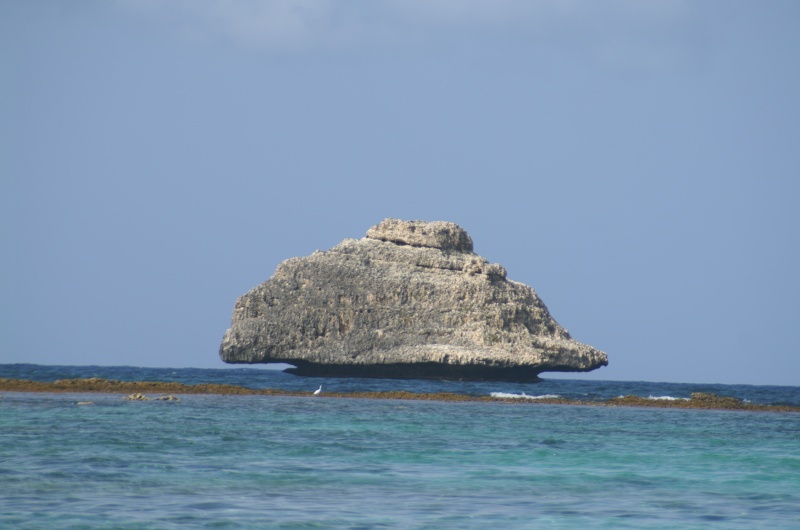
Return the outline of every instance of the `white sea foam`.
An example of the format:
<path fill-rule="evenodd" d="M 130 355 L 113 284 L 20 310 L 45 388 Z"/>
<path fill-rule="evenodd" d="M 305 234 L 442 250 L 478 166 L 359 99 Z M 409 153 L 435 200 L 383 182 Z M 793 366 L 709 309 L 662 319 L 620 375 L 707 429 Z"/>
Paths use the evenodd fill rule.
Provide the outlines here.
<path fill-rule="evenodd" d="M 495 398 L 512 399 L 527 399 L 531 400 L 546 399 L 557 399 L 561 397 L 561 396 L 553 394 L 535 395 L 528 395 L 523 392 L 522 394 L 518 394 L 501 392 L 492 392 L 490 395 Z"/>
<path fill-rule="evenodd" d="M 671 396 L 654 396 L 650 395 L 645 399 L 654 400 L 675 401 L 681 400 L 686 401 L 690 400 L 688 399 L 690 398 L 679 398 Z"/>

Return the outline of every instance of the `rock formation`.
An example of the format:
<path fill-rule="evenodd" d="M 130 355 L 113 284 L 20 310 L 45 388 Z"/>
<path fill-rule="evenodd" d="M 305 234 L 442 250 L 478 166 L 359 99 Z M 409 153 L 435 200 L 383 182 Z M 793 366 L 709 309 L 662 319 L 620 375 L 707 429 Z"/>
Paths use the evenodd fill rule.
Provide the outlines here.
<path fill-rule="evenodd" d="M 387 219 L 368 230 L 366 237 L 359 240 L 347 239 L 330 250 L 282 262 L 271 278 L 236 300 L 231 328 L 226 331 L 219 354 L 226 363 L 259 363 L 282 362 L 296 366 L 288 371 L 299 375 L 517 380 L 531 381 L 544 371 L 587 371 L 607 365 L 607 354 L 572 339 L 567 331 L 555 321 L 532 288 L 507 279 L 505 269 L 473 253 L 473 243 L 467 232 L 454 223 Z"/>

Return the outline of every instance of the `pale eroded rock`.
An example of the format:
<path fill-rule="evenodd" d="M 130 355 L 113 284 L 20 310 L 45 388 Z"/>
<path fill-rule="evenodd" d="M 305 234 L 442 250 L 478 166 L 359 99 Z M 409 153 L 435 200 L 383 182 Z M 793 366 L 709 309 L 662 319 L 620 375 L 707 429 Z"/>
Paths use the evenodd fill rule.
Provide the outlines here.
<path fill-rule="evenodd" d="M 255 363 L 286 362 L 297 367 L 291 371 L 300 375 L 523 380 L 534 380 L 543 371 L 588 371 L 608 364 L 606 353 L 576 341 L 553 318 L 531 287 L 506 279 L 506 269 L 473 253 L 471 237 L 455 223 L 388 219 L 369 229 L 364 239 L 347 239 L 330 250 L 282 262 L 271 278 L 239 298 L 235 304 L 231 328 L 226 332 L 219 352 L 222 360 L 229 363 Z"/>

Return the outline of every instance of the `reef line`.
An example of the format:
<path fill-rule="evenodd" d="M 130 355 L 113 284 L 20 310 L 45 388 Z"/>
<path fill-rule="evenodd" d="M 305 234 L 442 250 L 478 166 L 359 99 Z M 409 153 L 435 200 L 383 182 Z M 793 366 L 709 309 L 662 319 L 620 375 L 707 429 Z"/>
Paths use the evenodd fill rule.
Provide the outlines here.
<path fill-rule="evenodd" d="M 664 400 L 650 399 L 634 396 L 626 396 L 613 398 L 603 401 L 586 401 L 557 398 L 524 399 L 507 397 L 475 396 L 452 393 L 417 393 L 405 391 L 358 392 L 327 392 L 314 397 L 311 392 L 274 389 L 253 389 L 239 386 L 220 384 L 200 384 L 190 385 L 174 382 L 132 381 L 122 381 L 97 378 L 73 379 L 62 379 L 51 382 L 44 382 L 20 379 L 0 378 L 0 391 L 13 392 L 76 393 L 145 394 L 150 393 L 195 395 L 199 394 L 216 395 L 254 395 L 321 398 L 346 398 L 465 402 L 495 402 L 504 403 L 594 406 L 699 409 L 757 411 L 776 412 L 800 412 L 800 406 L 752 404 L 735 398 L 706 393 L 693 393 L 689 399 Z"/>

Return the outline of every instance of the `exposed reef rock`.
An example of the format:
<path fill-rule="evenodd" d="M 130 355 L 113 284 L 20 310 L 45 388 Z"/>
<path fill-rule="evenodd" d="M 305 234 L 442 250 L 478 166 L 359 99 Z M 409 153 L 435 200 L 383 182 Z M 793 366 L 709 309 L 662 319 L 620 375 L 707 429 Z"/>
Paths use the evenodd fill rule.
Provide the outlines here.
<path fill-rule="evenodd" d="M 506 279 L 506 269 L 473 253 L 473 243 L 467 232 L 454 223 L 387 219 L 368 230 L 366 237 L 359 240 L 347 239 L 330 250 L 282 262 L 270 279 L 241 296 L 235 304 L 231 328 L 225 333 L 219 356 L 227 363 L 290 363 L 297 368 L 288 370 L 299 375 L 518 380 L 536 380 L 539 373 L 547 371 L 587 371 L 607 365 L 607 354 L 572 339 L 567 331 L 556 322 L 531 287 Z"/>
<path fill-rule="evenodd" d="M 327 392 L 316 398 L 390 399 L 459 402 L 493 402 L 559 405 L 600 406 L 623 406 L 657 408 L 708 409 L 800 413 L 800 407 L 792 405 L 758 404 L 742 401 L 737 398 L 700 393 L 692 393 L 690 398 L 668 400 L 638 397 L 633 395 L 616 397 L 607 400 L 585 401 L 543 396 L 532 399 L 526 399 L 519 395 L 474 395 L 455 393 L 419 393 L 404 391 L 391 390 L 385 391 Z M 95 393 L 123 393 L 135 390 L 144 390 L 148 392 L 172 392 L 187 395 L 199 394 L 206 395 L 249 395 L 299 397 L 314 397 L 309 391 L 296 391 L 267 388 L 251 388 L 220 384 L 200 384 L 188 385 L 176 382 L 130 381 L 119 381 L 94 378 L 61 380 L 50 382 L 0 378 L 0 391 L 20 392 Z M 172 394 L 158 398 L 164 401 L 181 401 Z M 82 401 L 76 405 L 92 405 L 91 401 Z"/>

